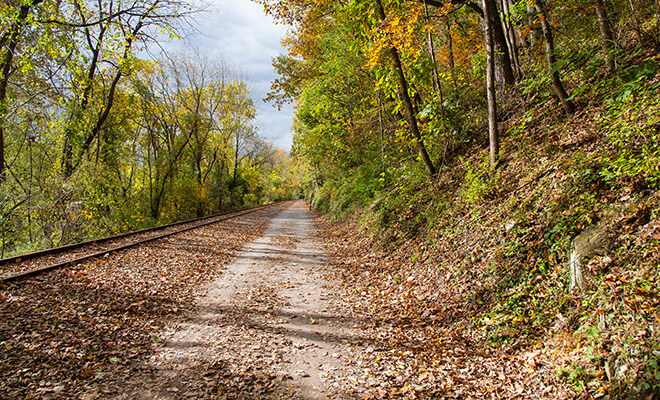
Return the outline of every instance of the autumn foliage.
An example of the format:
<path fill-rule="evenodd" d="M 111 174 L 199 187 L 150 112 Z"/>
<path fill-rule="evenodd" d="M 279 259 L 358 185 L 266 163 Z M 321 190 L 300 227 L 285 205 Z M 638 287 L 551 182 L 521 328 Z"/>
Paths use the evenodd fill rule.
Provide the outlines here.
<path fill-rule="evenodd" d="M 549 364 L 558 381 L 543 384 L 571 386 L 564 396 L 580 398 L 644 398 L 659 390 L 657 314 L 658 296 L 657 239 L 659 135 L 658 82 L 660 37 L 657 5 L 649 1 L 406 1 L 396 0 L 333 2 L 262 1 L 267 11 L 293 27 L 285 44 L 289 52 L 274 62 L 281 76 L 274 84 L 272 97 L 296 103 L 294 155 L 308 165 L 307 198 L 334 218 L 349 217 L 372 241 L 343 249 L 358 252 L 376 244 L 383 252 L 361 257 L 345 268 L 347 283 L 361 285 L 361 267 L 369 272 L 370 304 L 379 304 L 394 315 L 404 315 L 423 325 L 426 313 L 442 320 L 435 328 L 452 330 L 463 325 L 476 341 L 518 356 L 534 354 Z M 569 255 L 579 234 L 595 227 L 608 233 L 606 244 L 583 257 L 585 286 L 570 289 Z M 406 297 L 392 306 L 393 296 Z"/>

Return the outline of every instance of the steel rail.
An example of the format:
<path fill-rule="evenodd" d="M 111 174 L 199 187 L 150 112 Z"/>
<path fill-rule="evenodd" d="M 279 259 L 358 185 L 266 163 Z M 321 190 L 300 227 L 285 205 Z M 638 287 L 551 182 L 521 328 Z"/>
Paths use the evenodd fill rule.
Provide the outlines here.
<path fill-rule="evenodd" d="M 0 266 L 8 264 L 17 263 L 47 255 L 58 254 L 90 245 L 99 244 L 139 234 L 146 233 L 169 228 L 195 222 L 212 218 L 216 218 L 243 210 L 235 210 L 204 217 L 196 218 L 172 223 L 119 234 L 115 235 L 83 242 L 46 249 L 38 251 L 0 259 Z M 264 206 L 252 207 L 257 209 Z"/>
<path fill-rule="evenodd" d="M 47 255 L 62 253 L 88 245 L 101 243 L 130 236 L 194 222 L 204 220 L 212 220 L 191 226 L 121 245 L 115 247 L 44 267 L 0 277 L 0 282 L 10 282 L 38 275 L 43 273 L 62 268 L 91 259 L 98 258 L 111 253 L 120 251 L 177 234 L 252 213 L 278 203 L 273 203 L 242 210 L 227 212 L 211 216 L 194 219 L 142 230 L 130 232 L 118 235 L 90 241 L 45 250 L 28 254 L 0 260 L 0 265 L 12 262 L 20 262 L 29 259 Z"/>

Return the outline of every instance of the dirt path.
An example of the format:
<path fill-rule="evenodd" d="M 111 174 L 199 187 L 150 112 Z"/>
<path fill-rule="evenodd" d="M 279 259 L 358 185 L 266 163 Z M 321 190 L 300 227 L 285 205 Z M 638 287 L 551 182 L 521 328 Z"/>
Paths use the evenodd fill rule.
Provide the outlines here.
<path fill-rule="evenodd" d="M 350 225 L 332 226 L 319 221 L 325 232 L 318 232 L 304 202 L 294 202 L 231 222 L 222 223 L 90 263 L 54 272 L 31 280 L 29 285 L 0 285 L 0 373 L 0 399 L 24 398 L 98 400 L 172 399 L 420 399 L 577 398 L 568 386 L 558 380 L 552 354 L 562 349 L 540 344 L 514 351 L 479 343 L 484 333 L 453 316 L 459 306 L 451 291 L 434 281 L 424 281 L 419 264 L 407 266 L 390 253 L 377 250 Z M 333 253 L 332 264 L 323 246 Z"/>
<path fill-rule="evenodd" d="M 309 212 L 304 202 L 295 202 L 274 217 L 263 236 L 244 246 L 235 260 L 209 287 L 205 295 L 197 299 L 197 311 L 187 320 L 166 330 L 164 344 L 149 361 L 158 376 L 150 382 L 160 382 L 160 386 L 142 385 L 140 397 L 166 399 L 204 397 L 209 395 L 186 383 L 197 380 L 196 374 L 207 372 L 212 393 L 220 398 L 249 398 L 274 397 L 313 399 L 355 398 L 375 382 L 364 356 L 372 351 L 353 320 L 346 317 L 350 313 L 329 281 L 327 260 Z"/>

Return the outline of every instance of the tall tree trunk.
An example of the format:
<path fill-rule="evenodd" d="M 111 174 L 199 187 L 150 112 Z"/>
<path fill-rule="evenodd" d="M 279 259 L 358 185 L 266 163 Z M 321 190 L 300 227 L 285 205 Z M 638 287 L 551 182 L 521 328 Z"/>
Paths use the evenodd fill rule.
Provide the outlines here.
<path fill-rule="evenodd" d="M 451 31 L 451 25 L 448 19 L 446 20 L 447 34 L 447 48 L 449 53 L 448 55 L 448 59 L 450 70 L 450 72 L 453 84 L 454 93 L 458 93 L 458 84 L 455 71 L 455 65 L 453 47 L 453 37 Z"/>
<path fill-rule="evenodd" d="M 390 54 L 393 60 L 400 86 L 400 93 L 404 102 L 407 117 L 420 157 L 426 168 L 429 175 L 433 176 L 436 175 L 437 171 L 431 160 L 423 141 L 419 130 L 418 123 L 414 110 L 413 104 L 408 91 L 409 87 L 403 71 L 402 65 L 397 48 L 393 46 L 390 49 Z M 377 9 L 381 21 L 386 21 L 386 15 L 381 0 L 376 0 Z"/>
<path fill-rule="evenodd" d="M 656 38 L 658 43 L 660 44 L 660 0 L 656 0 L 655 4 L 656 10 L 656 21 L 658 33 Z"/>
<path fill-rule="evenodd" d="M 562 83 L 556 65 L 554 41 L 550 25 L 546 13 L 544 4 L 542 0 L 534 0 L 536 10 L 540 15 L 540 20 L 545 42 L 546 52 L 546 57 L 548 64 L 548 68 L 551 74 L 551 79 L 556 93 L 559 98 L 566 113 L 571 114 L 575 112 L 575 107 L 571 100 Z"/>
<path fill-rule="evenodd" d="M 435 54 L 435 48 L 432 31 L 429 28 L 427 35 L 427 41 L 432 64 L 433 81 L 438 98 L 439 105 L 441 110 L 444 108 L 443 103 L 444 102 L 442 88 L 439 75 L 438 70 L 437 62 Z M 430 17 L 428 9 L 428 5 L 424 1 L 424 6 L 426 23 L 428 24 L 430 20 Z"/>
<path fill-rule="evenodd" d="M 158 221 L 160 216 L 160 207 L 161 199 L 160 192 L 156 197 L 152 198 L 152 199 L 150 203 L 150 214 L 151 218 L 155 221 Z"/>
<path fill-rule="evenodd" d="M 195 168 L 197 169 L 196 176 L 197 183 L 199 187 L 199 191 L 200 195 L 203 193 L 204 185 L 204 179 L 202 171 L 202 162 L 201 157 L 195 157 Z M 199 218 L 203 217 L 205 213 L 205 207 L 201 196 L 199 196 L 197 200 L 196 212 L 196 216 Z"/>
<path fill-rule="evenodd" d="M 526 37 L 530 48 L 536 49 L 541 40 L 541 36 L 536 28 L 536 23 L 535 19 L 536 11 L 536 7 L 528 3 L 526 6 L 527 14 L 526 12 L 527 18 L 527 26 L 531 28 L 528 33 Z"/>
<path fill-rule="evenodd" d="M 64 169 L 63 177 L 67 178 L 71 176 L 75 170 L 80 164 L 85 154 L 89 149 L 92 143 L 104 126 L 110 115 L 111 110 L 114 104 L 116 90 L 119 82 L 124 76 L 121 65 L 119 66 L 111 83 L 105 102 L 103 112 L 100 113 L 96 122 L 85 138 L 74 162 L 73 153 L 72 132 L 65 137 L 64 160 L 63 159 Z M 134 39 L 143 27 L 143 20 L 147 17 L 143 15 L 141 20 L 137 22 L 136 26 L 127 34 L 122 55 L 122 61 L 127 61 L 130 55 Z M 89 93 L 86 88 L 85 96 L 82 105 L 87 108 Z M 100 34 L 101 38 L 105 31 L 105 27 Z M 91 82 L 88 82 L 90 89 L 91 91 Z"/>
<path fill-rule="evenodd" d="M 5 154 L 4 150 L 5 146 L 4 141 L 4 120 L 0 120 L 0 186 L 6 181 L 5 160 Z M 5 110 L 0 110 L 0 114 L 3 114 L 3 118 L 4 116 Z M 4 107 L 4 104 L 0 104 L 0 107 Z"/>
<path fill-rule="evenodd" d="M 611 24 L 607 10 L 603 0 L 593 0 L 594 5 L 597 13 L 599 26 L 601 34 L 601 44 L 606 61 L 608 71 L 611 72 L 615 69 L 615 58 L 613 50 L 614 40 L 614 36 L 611 29 Z"/>
<path fill-rule="evenodd" d="M 495 72 L 495 57 L 496 47 L 494 42 L 493 21 L 493 16 L 489 14 L 493 10 L 485 6 L 485 27 L 484 31 L 487 53 L 487 64 L 486 81 L 487 91 L 488 113 L 489 149 L 489 158 L 491 170 L 494 170 L 497 164 L 499 149 L 498 123 L 497 118 L 497 98 Z"/>
<path fill-rule="evenodd" d="M 221 164 L 217 166 L 219 173 L 215 175 L 217 175 L 216 179 L 218 187 L 218 212 L 222 212 L 223 208 L 223 190 L 221 189 L 222 185 L 222 175 L 225 168 L 226 161 L 224 156 L 222 156 Z"/>
<path fill-rule="evenodd" d="M 385 141 L 384 137 L 385 135 L 385 131 L 383 117 L 383 107 L 380 90 L 375 91 L 377 95 L 378 115 L 379 132 L 380 146 L 380 167 L 381 173 L 385 173 L 386 170 L 385 165 Z"/>
<path fill-rule="evenodd" d="M 511 21 L 510 4 L 509 5 L 510 0 L 501 0 L 502 21 L 504 28 L 511 55 L 511 59 L 515 75 L 517 80 L 522 76 L 518 52 L 518 44 L 516 38 L 515 29 Z"/>
<path fill-rule="evenodd" d="M 16 49 L 18 45 L 21 31 L 28 17 L 31 8 L 42 2 L 42 0 L 33 0 L 30 4 L 21 6 L 18 11 L 15 22 L 7 29 L 8 39 L 7 46 L 0 62 L 0 186 L 6 181 L 6 176 L 5 137 L 5 121 L 7 110 L 6 100 L 10 74 Z"/>
<path fill-rule="evenodd" d="M 239 161 L 239 153 L 240 137 L 239 135 L 240 129 L 236 129 L 236 145 L 234 157 L 233 168 L 232 180 L 230 192 L 233 196 L 234 191 L 237 181 L 237 173 Z"/>
<path fill-rule="evenodd" d="M 487 14 L 491 18 L 490 25 L 493 31 L 493 36 L 496 52 L 497 61 L 496 62 L 498 79 L 506 86 L 510 86 L 515 84 L 515 77 L 512 66 L 510 52 L 507 43 L 506 37 L 499 15 L 497 4 L 497 0 L 482 0 L 482 4 L 481 8 L 476 2 L 460 0 L 452 0 L 451 3 L 468 7 L 485 19 Z M 428 5 L 441 8 L 445 7 L 446 3 L 435 0 L 419 0 Z M 382 8 L 381 0 L 377 0 L 377 4 Z M 488 8 L 488 14 L 484 11 Z M 484 22 L 484 31 L 485 29 L 485 20 Z"/>
<path fill-rule="evenodd" d="M 484 19 L 488 20 L 484 26 L 489 25 L 492 33 L 492 37 L 495 51 L 495 59 L 497 70 L 498 80 L 505 86 L 510 86 L 514 84 L 516 80 L 511 61 L 511 56 L 502 24 L 499 15 L 497 4 L 497 0 L 483 0 L 484 4 Z"/>
<path fill-rule="evenodd" d="M 63 171 L 63 175 L 66 179 L 73 174 L 74 168 L 74 156 L 73 148 L 76 142 L 75 138 L 77 130 L 81 129 L 79 125 L 89 104 L 92 93 L 95 77 L 98 67 L 101 49 L 101 44 L 103 41 L 107 30 L 107 26 L 101 26 L 97 36 L 93 39 L 89 28 L 85 28 L 85 32 L 87 43 L 89 44 L 92 56 L 89 65 L 82 95 L 78 104 L 74 104 L 69 120 L 68 126 L 65 127 L 64 134 L 64 141 L 62 165 Z M 86 22 L 87 20 L 78 3 L 76 3 L 82 21 Z M 96 41 L 96 45 L 92 44 Z"/>

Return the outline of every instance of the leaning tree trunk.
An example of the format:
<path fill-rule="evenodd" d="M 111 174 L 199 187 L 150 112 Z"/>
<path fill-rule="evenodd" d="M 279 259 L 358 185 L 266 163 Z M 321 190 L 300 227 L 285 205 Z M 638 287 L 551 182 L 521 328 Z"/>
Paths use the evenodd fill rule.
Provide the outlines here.
<path fill-rule="evenodd" d="M 400 86 L 400 92 L 404 102 L 408 122 L 421 158 L 426 168 L 428 173 L 432 176 L 436 175 L 437 171 L 431 160 L 423 141 L 419 128 L 412 101 L 409 94 L 407 81 L 404 74 L 402 65 L 397 48 L 393 46 L 390 49 L 390 54 L 393 60 Z M 381 0 L 376 0 L 377 9 L 381 21 L 386 21 L 386 16 Z"/>
<path fill-rule="evenodd" d="M 606 60 L 608 72 L 612 72 L 615 68 L 615 58 L 613 48 L 614 40 L 614 36 L 611 29 L 611 25 L 607 10 L 603 0 L 593 0 L 594 5 L 597 13 L 599 26 L 601 34 L 601 44 Z"/>
<path fill-rule="evenodd" d="M 556 93 L 559 98 L 566 113 L 571 114 L 575 112 L 575 107 L 564 87 L 559 75 L 559 72 L 556 67 L 556 61 L 554 41 L 550 25 L 545 11 L 545 7 L 542 0 L 534 0 L 535 7 L 541 18 L 540 19 L 542 31 L 544 36 L 546 51 L 546 57 L 548 64 L 548 68 L 551 73 L 551 79 Z"/>
<path fill-rule="evenodd" d="M 488 109 L 489 143 L 489 154 L 491 171 L 495 169 L 497 163 L 497 159 L 499 151 L 499 142 L 497 116 L 497 103 L 495 79 L 495 55 L 496 47 L 494 42 L 493 21 L 493 16 L 489 14 L 492 10 L 485 6 L 485 26 L 484 33 L 487 51 L 487 69 L 486 78 Z"/>

